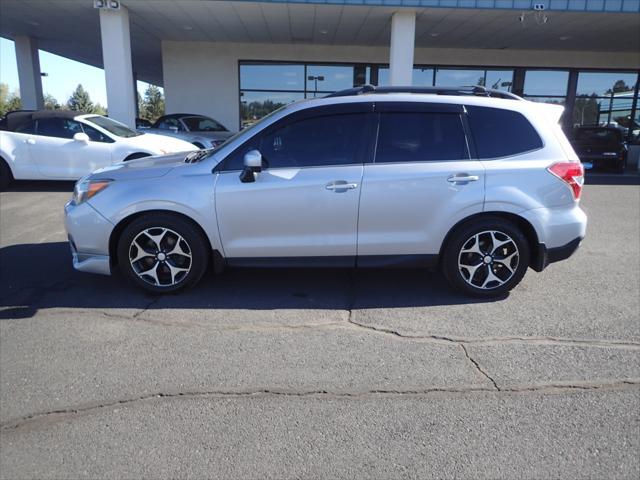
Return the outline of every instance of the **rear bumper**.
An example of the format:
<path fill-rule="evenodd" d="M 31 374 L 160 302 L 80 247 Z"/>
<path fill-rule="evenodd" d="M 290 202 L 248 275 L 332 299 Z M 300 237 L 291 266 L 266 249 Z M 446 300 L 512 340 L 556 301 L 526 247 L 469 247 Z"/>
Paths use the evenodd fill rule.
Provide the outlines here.
<path fill-rule="evenodd" d="M 562 246 L 551 248 L 547 248 L 545 244 L 538 244 L 537 253 L 534 261 L 531 266 L 534 270 L 539 272 L 545 269 L 548 265 L 568 258 L 574 254 L 579 247 L 584 237 L 578 237 Z"/>

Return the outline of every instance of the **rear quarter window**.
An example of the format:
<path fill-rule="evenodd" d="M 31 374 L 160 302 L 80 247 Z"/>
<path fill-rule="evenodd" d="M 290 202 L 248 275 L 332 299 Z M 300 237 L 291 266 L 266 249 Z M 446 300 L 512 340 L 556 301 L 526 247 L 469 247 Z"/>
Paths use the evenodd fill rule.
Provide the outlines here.
<path fill-rule="evenodd" d="M 490 159 L 516 155 L 543 148 L 542 140 L 532 125 L 521 113 L 509 110 L 488 107 L 466 106 L 470 128 L 475 145 L 478 158 L 483 159 Z"/>

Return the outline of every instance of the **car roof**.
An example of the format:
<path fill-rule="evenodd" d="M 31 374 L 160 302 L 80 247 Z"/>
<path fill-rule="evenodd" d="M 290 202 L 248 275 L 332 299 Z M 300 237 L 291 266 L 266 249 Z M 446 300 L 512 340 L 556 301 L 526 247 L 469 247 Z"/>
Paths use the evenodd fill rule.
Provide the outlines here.
<path fill-rule="evenodd" d="M 51 118 L 58 118 L 73 119 L 86 113 L 82 112 L 65 110 L 45 110 L 37 111 L 21 110 L 19 111 L 14 111 L 6 113 L 6 126 L 9 131 L 12 131 L 33 120 L 37 120 Z"/>

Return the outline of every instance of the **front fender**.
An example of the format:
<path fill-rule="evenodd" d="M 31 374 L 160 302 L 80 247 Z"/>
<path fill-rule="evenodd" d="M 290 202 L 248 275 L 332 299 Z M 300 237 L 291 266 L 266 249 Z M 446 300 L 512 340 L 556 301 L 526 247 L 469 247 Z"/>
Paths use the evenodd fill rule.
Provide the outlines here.
<path fill-rule="evenodd" d="M 102 193 L 93 197 L 90 201 L 93 207 L 115 225 L 119 225 L 124 220 L 134 215 L 150 211 L 174 212 L 188 217 L 200 226 L 206 235 L 213 249 L 221 251 L 221 244 L 218 232 L 216 213 L 214 203 L 214 184 L 212 176 L 210 173 L 202 175 L 176 176 L 143 179 L 132 181 L 116 181 Z"/>

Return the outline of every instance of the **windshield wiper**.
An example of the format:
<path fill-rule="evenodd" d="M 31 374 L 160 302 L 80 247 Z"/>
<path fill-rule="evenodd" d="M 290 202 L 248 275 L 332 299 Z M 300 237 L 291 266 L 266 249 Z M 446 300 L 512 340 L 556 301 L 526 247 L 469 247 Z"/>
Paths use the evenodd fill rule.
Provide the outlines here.
<path fill-rule="evenodd" d="M 208 156 L 211 152 L 210 150 L 196 150 L 198 151 L 191 152 L 185 157 L 184 162 L 187 163 L 195 163 L 200 161 L 204 158 Z"/>

